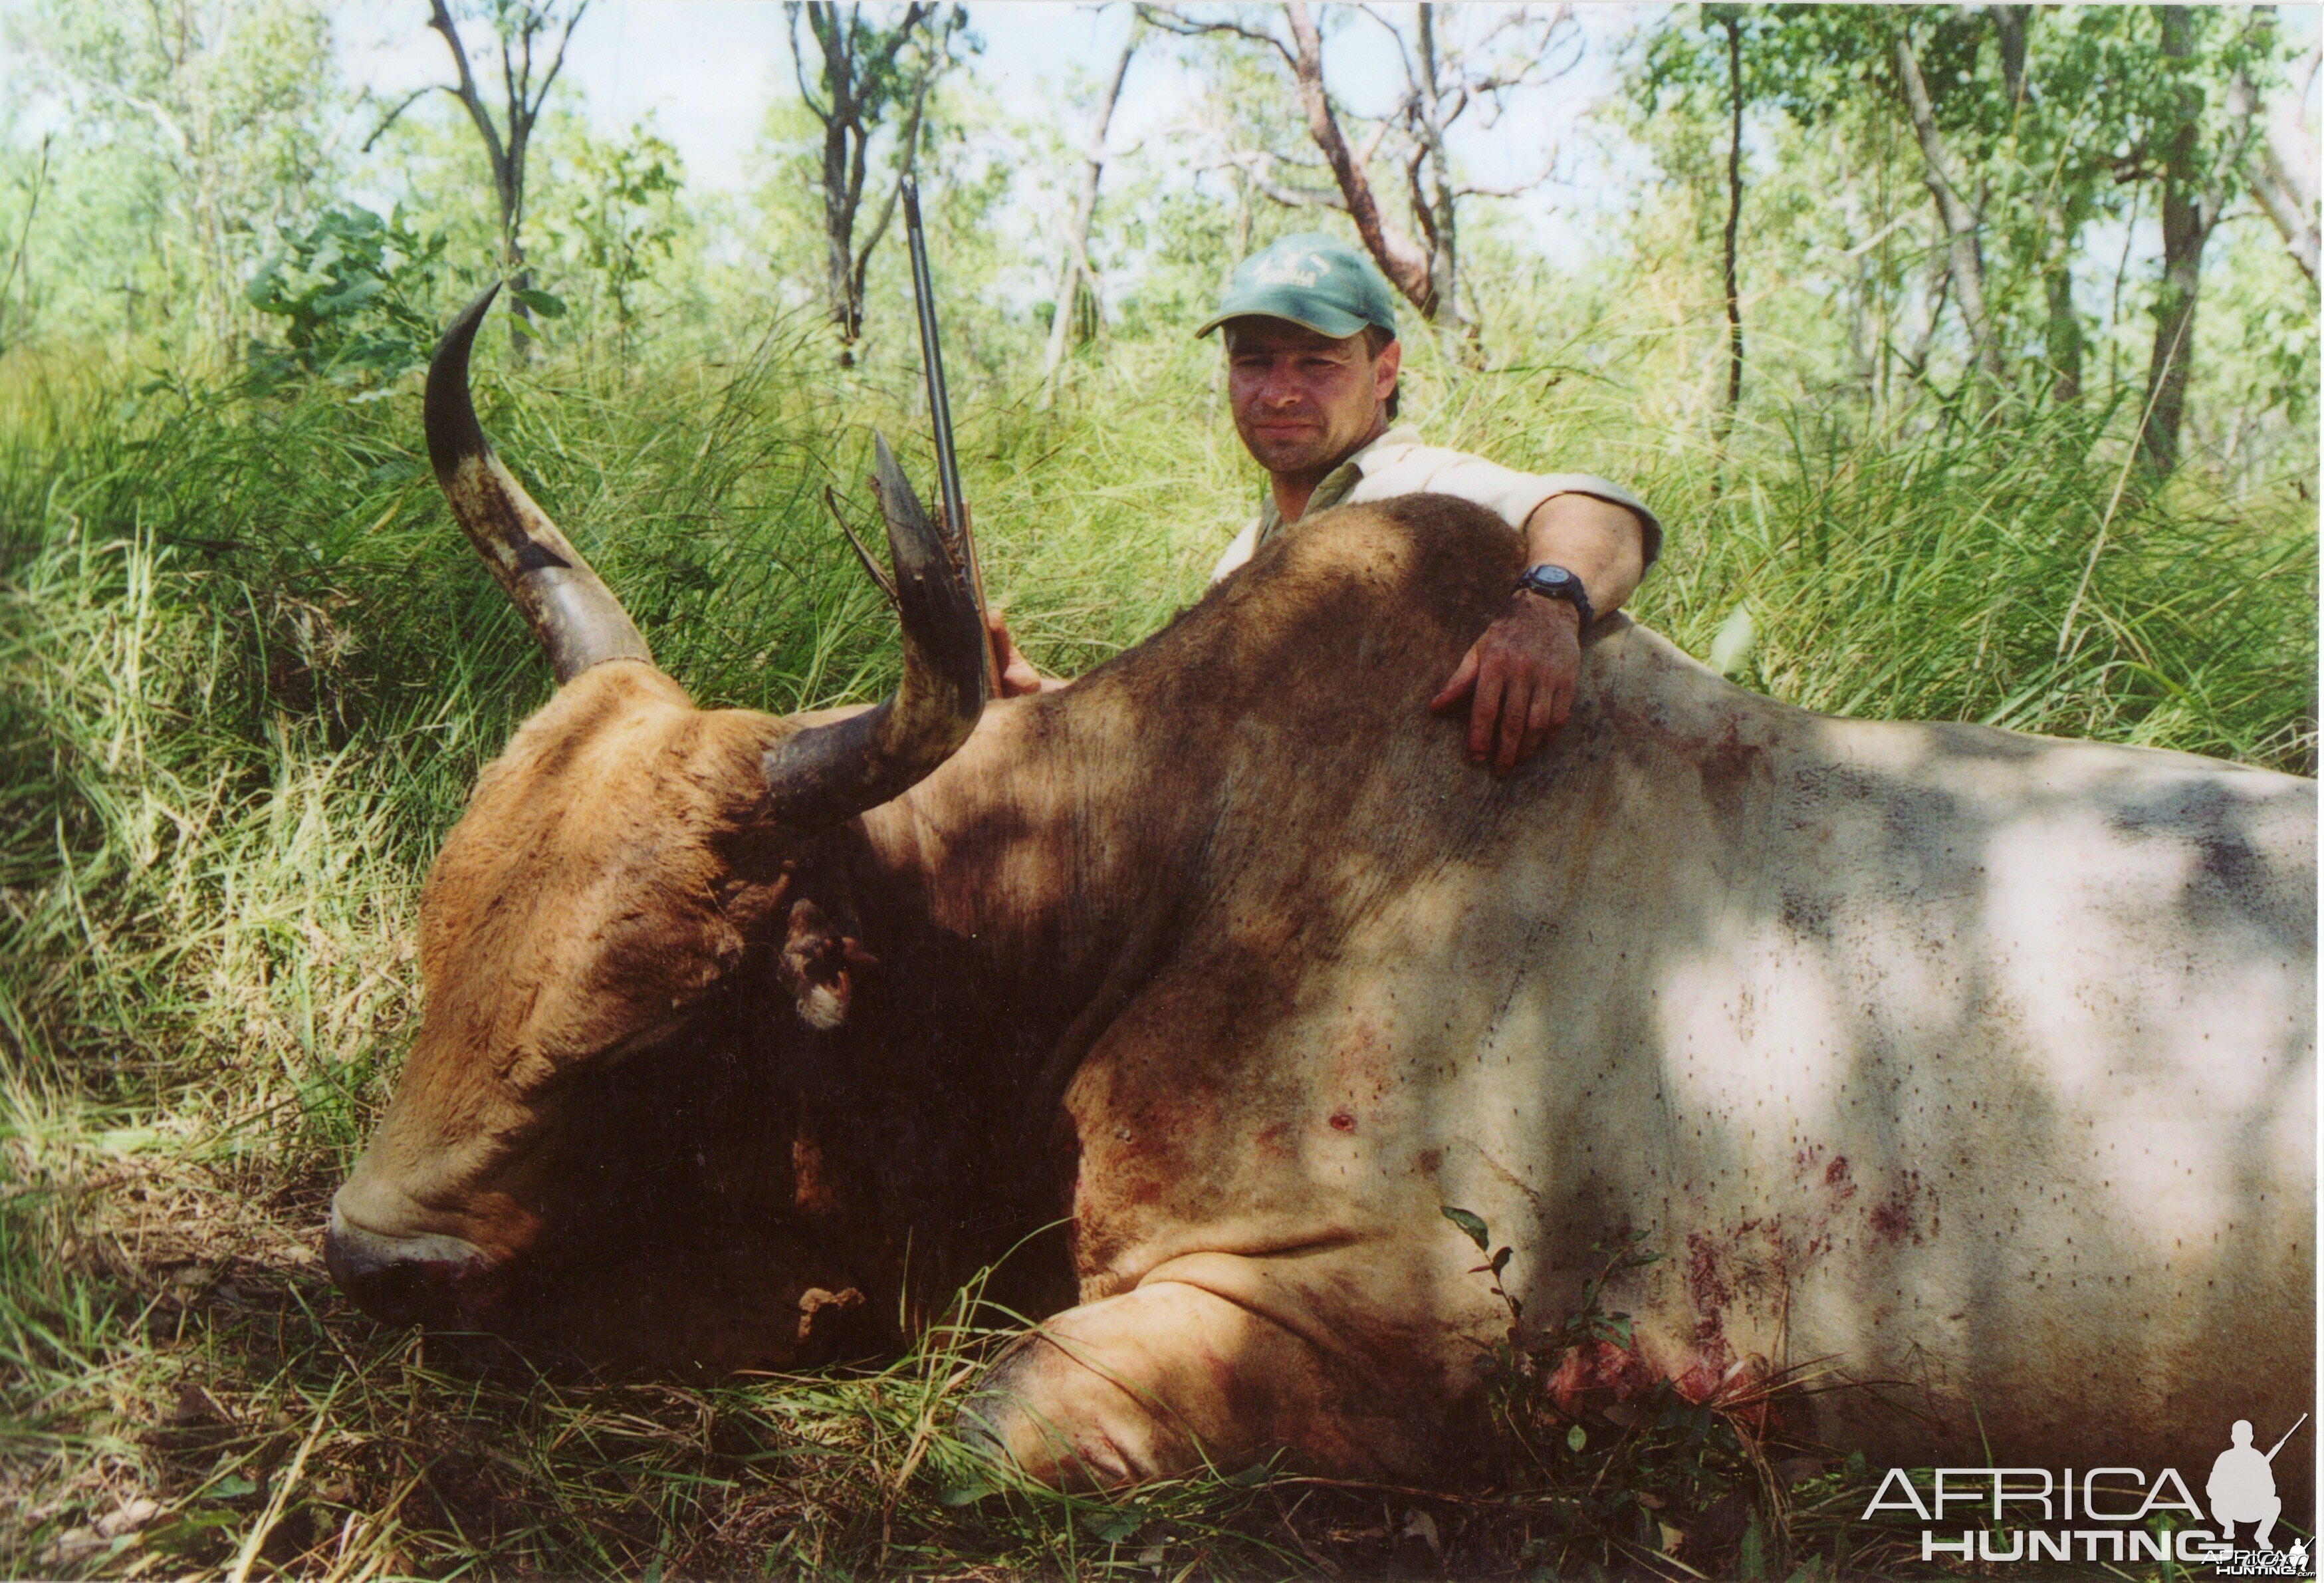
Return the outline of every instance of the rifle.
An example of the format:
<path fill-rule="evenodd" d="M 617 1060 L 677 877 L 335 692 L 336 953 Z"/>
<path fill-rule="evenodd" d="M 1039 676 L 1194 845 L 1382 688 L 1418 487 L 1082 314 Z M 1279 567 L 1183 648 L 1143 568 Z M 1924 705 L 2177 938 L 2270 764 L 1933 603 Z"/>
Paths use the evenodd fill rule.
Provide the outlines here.
<path fill-rule="evenodd" d="M 2291 1437 L 2306 1421 L 2308 1414 L 2304 1412 L 2266 1454 L 2266 1459 L 2272 1463 L 2273 1458 Z"/>
<path fill-rule="evenodd" d="M 947 400 L 930 273 L 915 179 L 905 177 L 900 185 L 936 462 L 940 500 L 945 525 L 950 531 L 981 623 L 987 607 L 980 569 L 964 505 Z M 985 648 L 988 693 L 998 696 L 997 667 L 988 641 Z"/>

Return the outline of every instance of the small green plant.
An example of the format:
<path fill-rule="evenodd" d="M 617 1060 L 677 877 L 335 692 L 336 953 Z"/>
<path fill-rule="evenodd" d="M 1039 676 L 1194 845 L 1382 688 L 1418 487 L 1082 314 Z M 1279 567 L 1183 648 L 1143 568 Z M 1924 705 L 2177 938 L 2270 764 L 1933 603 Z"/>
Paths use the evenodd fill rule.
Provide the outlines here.
<path fill-rule="evenodd" d="M 626 357 L 637 317 L 639 290 L 654 279 L 658 263 L 669 261 L 680 230 L 677 196 L 684 183 L 684 166 L 675 147 L 641 125 L 622 143 L 586 142 L 576 161 L 578 194 L 562 221 L 552 220 L 550 229 L 561 233 L 558 254 L 570 265 L 586 269 L 601 282 L 605 306 L 610 309 L 618 346 Z"/>
<path fill-rule="evenodd" d="M 322 376 L 340 384 L 385 384 L 426 362 L 438 331 L 428 307 L 440 295 L 439 267 L 446 244 L 440 232 L 422 237 L 406 224 L 400 210 L 385 218 L 358 207 L 329 211 L 304 234 L 284 227 L 281 250 L 250 281 L 245 295 L 258 311 L 282 321 L 281 343 L 254 341 L 247 351 L 251 382 L 264 393 L 300 377 Z"/>

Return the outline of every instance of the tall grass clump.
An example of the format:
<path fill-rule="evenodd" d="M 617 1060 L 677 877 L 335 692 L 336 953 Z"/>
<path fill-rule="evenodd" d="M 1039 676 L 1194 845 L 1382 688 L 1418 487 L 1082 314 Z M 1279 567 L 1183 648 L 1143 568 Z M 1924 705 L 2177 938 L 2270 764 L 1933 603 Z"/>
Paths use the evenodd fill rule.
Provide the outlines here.
<path fill-rule="evenodd" d="M 410 383 L 371 399 L 319 383 L 259 391 L 15 353 L 0 377 L 0 1574 L 74 1576 L 858 1575 L 1202 1577 L 1447 1569 L 1479 1576 L 1740 1563 L 1747 1533 L 1768 1564 L 1849 1498 L 1844 1462 L 1762 1456 L 1716 1416 L 1601 1424 L 1497 1492 L 1459 1496 L 1262 1476 L 1192 1480 L 1109 1502 L 988 1486 L 951 1429 L 951 1411 L 1012 1322 L 967 1301 L 908 1357 L 875 1373 L 677 1384 L 600 1381 L 455 1356 L 341 1306 L 315 1254 L 328 1195 L 376 1119 L 417 1021 L 413 907 L 420 878 L 482 765 L 549 689 L 530 641 L 447 515 L 427 466 Z M 1803 409 L 1718 443 L 1637 421 L 1638 392 L 1553 348 L 1522 366 L 1477 371 L 1416 343 L 1406 408 L 1431 437 L 1524 467 L 1595 469 L 1631 483 L 1663 513 L 1669 548 L 1632 608 L 1739 679 L 1810 708 L 2105 736 L 2313 770 L 2316 546 L 2312 515 L 2292 500 L 2220 501 L 2126 472 L 2123 415 L 1920 413 L 1877 430 Z M 665 667 L 702 701 L 786 711 L 876 697 L 896 674 L 893 622 L 826 518 L 826 485 L 861 530 L 877 521 L 860 481 L 876 426 L 927 477 L 909 369 L 834 373 L 805 336 L 780 330 L 722 357 L 628 364 L 543 355 L 523 372 L 479 357 L 478 407 L 503 455 L 625 601 Z M 1037 662 L 1073 675 L 1142 637 L 1193 597 L 1258 493 L 1221 401 L 1208 345 L 1124 339 L 1048 413 L 1001 392 L 956 409 L 988 582 Z"/>

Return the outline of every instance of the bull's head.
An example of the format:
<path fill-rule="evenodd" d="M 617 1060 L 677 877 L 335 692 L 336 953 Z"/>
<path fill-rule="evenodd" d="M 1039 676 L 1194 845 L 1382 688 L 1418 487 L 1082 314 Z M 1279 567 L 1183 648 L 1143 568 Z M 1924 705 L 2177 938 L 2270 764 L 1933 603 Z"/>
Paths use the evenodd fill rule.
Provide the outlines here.
<path fill-rule="evenodd" d="M 752 1222 L 755 1290 L 726 1298 L 796 1319 L 797 1356 L 817 1350 L 821 1320 L 857 1301 L 844 1254 L 789 1206 L 816 1207 L 814 1143 L 781 1135 L 798 1118 L 770 1112 L 761 1074 L 735 1069 L 736 1055 L 843 1021 L 866 955 L 854 940 L 844 902 L 816 883 L 816 855 L 830 831 L 927 776 L 968 737 L 986 701 L 985 633 L 964 579 L 882 442 L 876 481 L 893 556 L 904 644 L 904 678 L 886 703 L 841 718 L 783 718 L 740 710 L 700 711 L 652 664 L 647 645 L 613 596 L 490 450 L 466 389 L 470 346 L 493 293 L 484 293 L 455 322 L 429 369 L 424 417 L 432 462 L 456 518 L 540 639 L 561 685 L 484 774 L 430 872 L 421 900 L 422 1025 L 383 1125 L 334 1201 L 325 1250 L 335 1281 L 366 1308 L 390 1318 L 486 1327 L 555 1296 L 537 1289 L 553 1265 L 594 1286 L 583 1301 L 620 1308 L 627 1287 L 677 1278 L 622 1243 L 677 1236 L 716 1219 L 715 1194 L 735 1189 L 685 1174 L 719 1130 L 760 1133 L 740 1154 L 784 1180 L 756 1184 L 740 1212 Z M 690 1060 L 698 1069 L 657 1085 L 630 1074 Z"/>

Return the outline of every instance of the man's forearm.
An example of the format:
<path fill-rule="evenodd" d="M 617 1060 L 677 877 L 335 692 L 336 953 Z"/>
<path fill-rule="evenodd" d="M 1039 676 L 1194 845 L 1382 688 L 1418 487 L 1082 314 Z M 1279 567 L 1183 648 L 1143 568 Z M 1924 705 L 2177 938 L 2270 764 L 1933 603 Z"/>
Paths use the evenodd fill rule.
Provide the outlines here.
<path fill-rule="evenodd" d="M 1525 523 L 1528 566 L 1549 561 L 1580 576 L 1596 614 L 1602 616 L 1618 608 L 1635 589 L 1645 572 L 1644 524 L 1630 509 L 1589 495 L 1568 493 L 1553 496 L 1536 508 Z"/>

